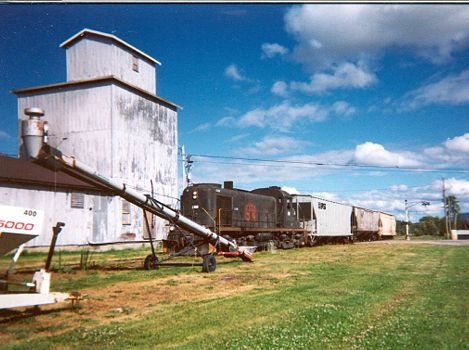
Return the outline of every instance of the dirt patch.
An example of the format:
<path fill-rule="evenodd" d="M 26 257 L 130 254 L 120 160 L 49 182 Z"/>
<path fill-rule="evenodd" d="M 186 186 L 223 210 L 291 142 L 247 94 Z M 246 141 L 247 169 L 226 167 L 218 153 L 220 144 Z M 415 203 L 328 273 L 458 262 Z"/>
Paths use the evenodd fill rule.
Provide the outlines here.
<path fill-rule="evenodd" d="M 166 308 L 177 303 L 220 299 L 241 294 L 253 289 L 261 287 L 267 289 L 272 287 L 280 280 L 289 276 L 283 273 L 241 274 L 229 272 L 229 268 L 225 271 L 208 274 L 194 272 L 180 275 L 160 276 L 155 271 L 155 278 L 142 281 L 130 281 L 118 282 L 101 287 L 86 288 L 80 290 L 83 299 L 74 308 L 69 302 L 47 306 L 42 306 L 39 310 L 23 309 L 15 311 L 0 310 L 0 324 L 8 325 L 2 328 L 9 333 L 0 333 L 0 342 L 5 343 L 14 343 L 24 329 L 28 327 L 29 337 L 58 335 L 80 327 L 110 324 L 112 322 L 138 319 L 150 313 L 164 312 Z M 105 270 L 98 273 L 95 278 L 105 278 L 120 272 L 116 270 Z M 78 271 L 72 278 L 81 278 L 88 272 Z M 54 278 L 71 278 L 65 275 L 55 274 Z"/>

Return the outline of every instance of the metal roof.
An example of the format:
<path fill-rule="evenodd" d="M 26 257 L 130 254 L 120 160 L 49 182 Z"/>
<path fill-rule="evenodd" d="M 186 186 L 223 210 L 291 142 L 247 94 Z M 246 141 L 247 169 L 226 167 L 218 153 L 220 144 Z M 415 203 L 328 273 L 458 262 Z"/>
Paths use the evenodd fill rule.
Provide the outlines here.
<path fill-rule="evenodd" d="M 105 83 L 113 83 L 124 87 L 132 91 L 140 94 L 148 98 L 158 102 L 166 105 L 174 109 L 181 108 L 181 107 L 169 101 L 148 92 L 147 91 L 136 86 L 128 83 L 121 79 L 112 75 L 103 77 L 81 80 L 72 81 L 60 83 L 45 85 L 33 87 L 23 88 L 11 90 L 11 92 L 18 96 L 21 95 L 45 91 L 52 90 L 58 90 L 63 89 L 68 87 L 72 87 Z"/>
<path fill-rule="evenodd" d="M 98 31 L 85 28 L 78 33 L 73 36 L 65 41 L 59 46 L 66 49 L 66 48 L 72 45 L 77 41 L 82 39 L 87 35 L 96 36 L 105 38 L 110 39 L 119 45 L 123 46 L 145 58 L 153 63 L 161 66 L 160 62 L 131 45 L 117 37 L 113 35 Z"/>
<path fill-rule="evenodd" d="M 58 189 L 81 192 L 98 192 L 104 194 L 112 194 L 108 189 L 101 188 L 80 180 L 61 171 L 55 171 L 51 170 L 27 160 L 14 158 L 2 155 L 0 155 L 0 185 L 11 185 L 24 188 L 45 189 L 54 190 Z"/>

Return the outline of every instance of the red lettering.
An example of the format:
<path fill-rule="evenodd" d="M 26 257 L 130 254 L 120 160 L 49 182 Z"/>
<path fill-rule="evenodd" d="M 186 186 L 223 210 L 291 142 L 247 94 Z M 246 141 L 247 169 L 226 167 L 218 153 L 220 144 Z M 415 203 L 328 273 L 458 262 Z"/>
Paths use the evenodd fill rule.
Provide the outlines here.
<path fill-rule="evenodd" d="M 252 203 L 247 203 L 245 207 L 245 220 L 247 221 L 251 221 L 255 222 L 257 219 L 257 211 L 256 206 Z"/>

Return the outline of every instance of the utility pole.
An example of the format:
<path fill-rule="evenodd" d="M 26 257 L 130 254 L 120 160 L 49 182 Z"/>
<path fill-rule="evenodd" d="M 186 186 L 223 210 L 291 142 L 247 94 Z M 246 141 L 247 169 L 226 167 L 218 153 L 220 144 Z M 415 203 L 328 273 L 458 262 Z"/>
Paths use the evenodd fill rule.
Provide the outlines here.
<path fill-rule="evenodd" d="M 191 169 L 193 162 L 190 155 L 186 156 L 185 149 L 184 145 L 180 147 L 181 156 L 182 160 L 182 190 L 184 190 L 187 186 L 191 185 Z"/>
<path fill-rule="evenodd" d="M 448 205 L 446 197 L 445 180 L 446 179 L 442 178 L 442 191 L 443 199 L 442 197 L 443 203 L 444 212 L 445 220 L 445 235 L 448 240 L 450 237 L 449 224 L 448 209 Z"/>

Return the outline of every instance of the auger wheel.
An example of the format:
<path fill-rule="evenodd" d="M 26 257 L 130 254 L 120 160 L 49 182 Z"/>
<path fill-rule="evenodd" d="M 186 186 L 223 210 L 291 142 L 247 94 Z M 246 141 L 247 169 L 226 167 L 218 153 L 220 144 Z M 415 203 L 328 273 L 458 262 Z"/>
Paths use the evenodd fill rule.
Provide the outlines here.
<path fill-rule="evenodd" d="M 210 273 L 215 271 L 216 269 L 216 259 L 214 255 L 212 254 L 208 254 L 203 256 L 202 272 Z"/>
<path fill-rule="evenodd" d="M 147 256 L 144 261 L 144 269 L 148 270 L 157 269 L 159 268 L 159 263 L 158 259 L 156 255 L 151 254 Z"/>

